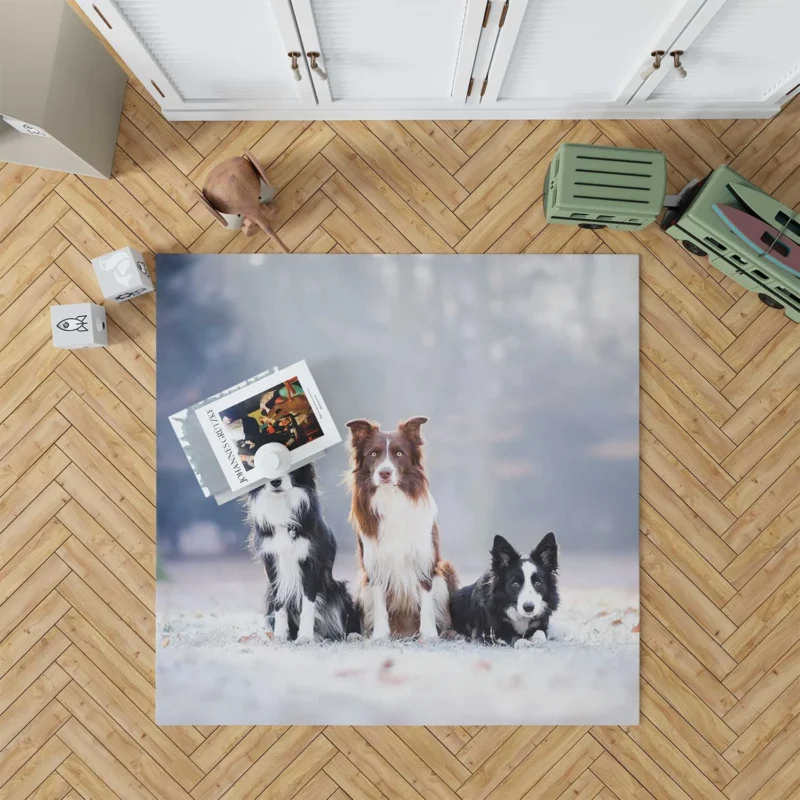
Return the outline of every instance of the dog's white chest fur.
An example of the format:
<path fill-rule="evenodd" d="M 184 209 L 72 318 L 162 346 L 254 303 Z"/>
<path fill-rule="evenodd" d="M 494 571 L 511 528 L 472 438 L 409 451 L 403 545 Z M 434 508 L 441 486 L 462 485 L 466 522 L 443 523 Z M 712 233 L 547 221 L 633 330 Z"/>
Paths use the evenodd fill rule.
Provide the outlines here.
<path fill-rule="evenodd" d="M 263 526 L 269 525 L 273 527 L 285 527 L 295 520 L 295 515 L 309 503 L 307 492 L 303 489 L 296 486 L 281 492 L 273 492 L 266 489 L 260 490 L 250 504 L 250 511 L 253 521 Z"/>
<path fill-rule="evenodd" d="M 509 606 L 506 610 L 506 615 L 515 631 L 522 637 L 527 632 L 528 628 L 532 621 L 533 620 L 529 617 L 522 616 L 517 610 L 515 606 Z"/>
<path fill-rule="evenodd" d="M 378 535 L 376 539 L 362 536 L 364 565 L 371 583 L 381 585 L 397 598 L 419 599 L 420 580 L 431 577 L 434 555 L 432 531 L 438 509 L 430 493 L 416 502 L 395 486 L 378 486 L 372 500 L 372 508 L 379 517 Z"/>
<path fill-rule="evenodd" d="M 539 617 L 546 608 L 544 600 L 539 591 L 534 587 L 533 582 L 537 573 L 537 567 L 527 558 L 522 560 L 523 580 L 523 585 L 518 596 L 516 605 L 510 606 L 506 609 L 506 615 L 515 631 L 520 635 L 524 636 L 534 618 Z M 528 606 L 531 610 L 526 612 L 525 606 Z"/>
<path fill-rule="evenodd" d="M 294 514 L 309 501 L 305 491 L 295 487 L 288 491 L 277 493 L 262 491 L 253 502 L 250 510 L 254 520 L 264 526 L 268 524 L 274 531 L 273 535 L 262 537 L 260 547 L 261 555 L 271 555 L 276 561 L 277 582 L 273 588 L 275 601 L 283 604 L 299 600 L 302 596 L 302 576 L 301 563 L 309 557 L 310 543 L 307 538 L 294 536 L 289 527 L 294 520 Z"/>

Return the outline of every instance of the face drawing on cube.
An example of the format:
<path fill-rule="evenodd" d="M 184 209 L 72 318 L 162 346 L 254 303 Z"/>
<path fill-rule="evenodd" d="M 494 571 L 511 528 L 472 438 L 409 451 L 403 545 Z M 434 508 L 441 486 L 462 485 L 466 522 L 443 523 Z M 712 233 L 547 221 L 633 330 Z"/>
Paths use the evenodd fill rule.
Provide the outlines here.
<path fill-rule="evenodd" d="M 227 434 L 236 445 L 239 458 L 247 471 L 255 467 L 255 453 L 262 445 L 273 442 L 282 444 L 291 451 L 323 436 L 323 430 L 310 404 L 305 391 L 298 378 L 294 377 L 221 411 L 220 417 Z"/>
<path fill-rule="evenodd" d="M 112 273 L 115 280 L 123 286 L 132 286 L 134 279 L 134 268 L 138 266 L 138 260 L 135 265 L 132 259 L 126 251 L 119 251 L 114 253 L 104 261 L 102 263 L 102 270 Z M 147 274 L 146 269 L 142 271 L 140 267 L 141 274 Z"/>
<path fill-rule="evenodd" d="M 153 283 L 144 258 L 141 253 L 130 247 L 123 248 L 100 256 L 92 260 L 97 279 L 104 297 L 119 302 L 126 301 L 154 290 Z"/>

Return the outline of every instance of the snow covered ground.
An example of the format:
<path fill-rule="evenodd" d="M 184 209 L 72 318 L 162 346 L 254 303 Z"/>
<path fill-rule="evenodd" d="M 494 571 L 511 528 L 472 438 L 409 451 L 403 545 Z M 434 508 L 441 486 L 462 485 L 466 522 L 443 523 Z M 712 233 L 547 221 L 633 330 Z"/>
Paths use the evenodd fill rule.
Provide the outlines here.
<path fill-rule="evenodd" d="M 195 583 L 158 582 L 157 715 L 158 724 L 388 724 L 637 724 L 639 715 L 639 616 L 636 590 L 563 587 L 561 607 L 551 622 L 552 639 L 529 648 L 489 647 L 462 642 L 319 643 L 302 645 L 273 642 L 265 633 L 259 609 L 261 589 L 250 580 L 254 567 L 248 563 L 240 574 Z"/>

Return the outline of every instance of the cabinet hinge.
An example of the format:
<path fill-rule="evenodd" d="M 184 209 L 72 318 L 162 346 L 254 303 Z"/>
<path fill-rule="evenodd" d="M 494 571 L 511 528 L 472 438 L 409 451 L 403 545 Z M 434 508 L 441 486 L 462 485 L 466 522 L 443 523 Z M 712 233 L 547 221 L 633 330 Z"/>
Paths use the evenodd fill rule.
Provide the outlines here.
<path fill-rule="evenodd" d="M 503 27 L 505 22 L 509 7 L 509 0 L 506 1 L 503 7 L 499 23 L 499 28 Z"/>
<path fill-rule="evenodd" d="M 491 9 L 491 0 L 487 0 L 487 2 L 483 19 L 482 26 L 484 28 L 486 28 Z"/>
<path fill-rule="evenodd" d="M 488 82 L 488 75 L 484 80 L 480 93 L 480 97 L 483 97 L 486 91 Z"/>
<path fill-rule="evenodd" d="M 469 81 L 468 88 L 466 95 L 468 97 L 470 96 L 473 88 L 474 82 L 474 78 L 471 77 Z"/>

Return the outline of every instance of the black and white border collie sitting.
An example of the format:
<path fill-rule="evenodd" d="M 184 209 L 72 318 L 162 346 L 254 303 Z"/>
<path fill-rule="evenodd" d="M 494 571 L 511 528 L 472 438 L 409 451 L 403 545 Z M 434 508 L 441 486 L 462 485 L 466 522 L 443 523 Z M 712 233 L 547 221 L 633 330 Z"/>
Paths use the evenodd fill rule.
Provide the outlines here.
<path fill-rule="evenodd" d="M 359 633 L 359 616 L 345 583 L 334 579 L 332 570 L 337 548 L 335 539 L 323 517 L 317 489 L 315 468 L 310 463 L 249 493 L 244 499 L 250 527 L 249 547 L 254 557 L 263 562 L 268 582 L 266 604 L 266 624 L 276 640 L 312 641 L 318 639 L 344 639 L 349 633 Z"/>
<path fill-rule="evenodd" d="M 513 644 L 518 647 L 528 646 L 532 640 L 546 640 L 550 616 L 558 607 L 558 549 L 554 534 L 550 531 L 528 555 L 522 555 L 502 536 L 495 536 L 491 553 L 491 567 L 476 582 L 457 591 L 451 599 L 451 615 L 455 631 L 473 641 L 490 644 L 499 643 Z"/>

